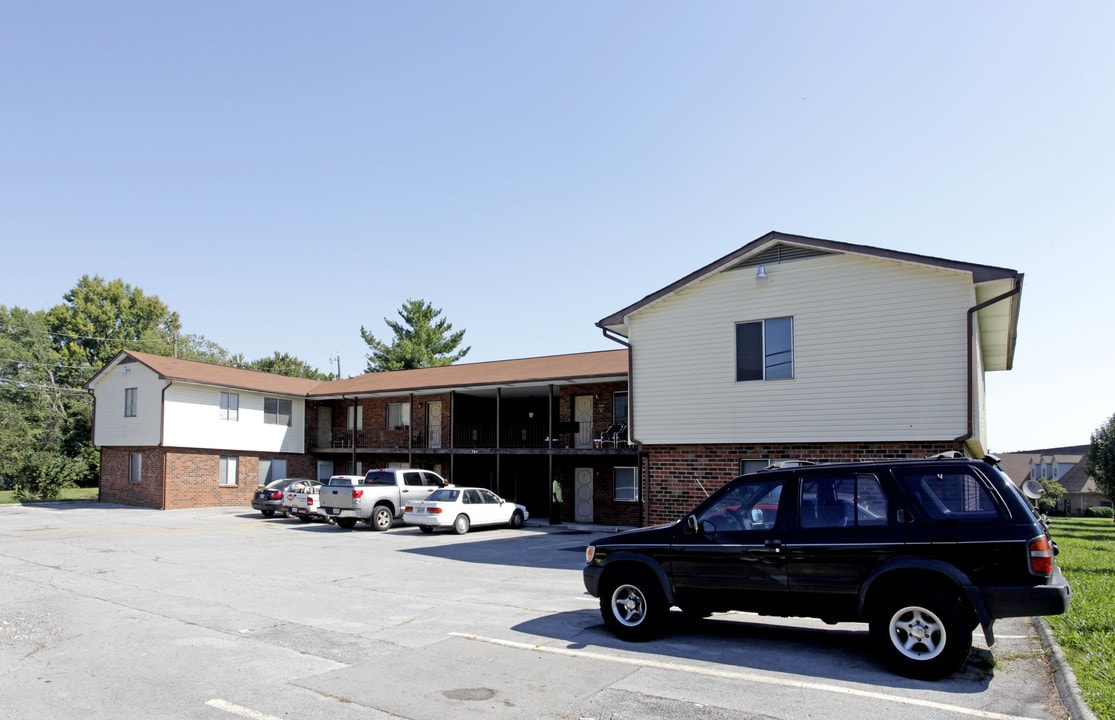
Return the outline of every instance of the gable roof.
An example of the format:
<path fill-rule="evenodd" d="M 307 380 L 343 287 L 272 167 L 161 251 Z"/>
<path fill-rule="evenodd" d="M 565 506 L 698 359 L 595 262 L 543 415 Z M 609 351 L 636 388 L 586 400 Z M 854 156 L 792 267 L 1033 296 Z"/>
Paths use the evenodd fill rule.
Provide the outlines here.
<path fill-rule="evenodd" d="M 318 399 L 355 395 L 392 394 L 486 387 L 492 388 L 525 385 L 584 383 L 626 379 L 628 372 L 628 350 L 622 349 L 532 358 L 463 364 L 440 367 L 366 374 L 342 380 L 322 381 L 300 378 L 132 351 L 121 351 L 85 384 L 91 389 L 99 379 L 116 367 L 135 362 L 142 364 L 166 380 Z"/>
<path fill-rule="evenodd" d="M 317 380 L 284 376 L 272 373 L 237 368 L 209 363 L 126 350 L 119 353 L 84 385 L 89 389 L 106 373 L 118 366 L 139 363 L 156 373 L 161 379 L 245 390 L 303 397 L 322 382 Z"/>
<path fill-rule="evenodd" d="M 321 384 L 309 394 L 315 398 L 359 394 L 391 394 L 467 388 L 504 387 L 523 385 L 584 383 L 626 379 L 629 370 L 627 349 L 622 349 L 521 359 L 459 364 L 440 367 L 373 373 Z"/>
<path fill-rule="evenodd" d="M 772 231 L 729 254 L 697 270 L 632 304 L 598 321 L 596 325 L 605 331 L 626 337 L 626 322 L 628 318 L 660 300 L 673 295 L 713 274 L 733 268 L 827 254 L 852 254 L 968 273 L 976 287 L 976 303 L 983 303 L 1011 290 L 1018 289 L 1014 295 L 979 311 L 981 336 L 987 370 L 1009 369 L 1013 364 L 1021 286 L 1024 275 L 1012 269 L 957 261 L 916 254 Z"/>

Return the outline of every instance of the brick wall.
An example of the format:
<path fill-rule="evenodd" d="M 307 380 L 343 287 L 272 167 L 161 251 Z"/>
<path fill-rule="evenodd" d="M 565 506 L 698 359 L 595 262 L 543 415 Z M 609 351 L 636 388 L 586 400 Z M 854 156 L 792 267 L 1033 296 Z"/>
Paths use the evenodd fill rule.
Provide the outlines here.
<path fill-rule="evenodd" d="M 642 488 L 647 504 L 647 513 L 643 524 L 650 525 L 677 520 L 710 494 L 740 473 L 741 460 L 764 460 L 772 463 L 782 460 L 807 460 L 820 463 L 886 459 L 907 459 L 922 458 L 955 449 L 951 441 L 915 443 L 786 444 L 740 445 L 666 445 L 644 446 L 645 458 L 641 474 Z"/>
<path fill-rule="evenodd" d="M 147 447 L 112 447 L 101 449 L 100 484 L 100 493 L 99 498 L 101 502 L 122 504 L 161 509 L 163 500 L 163 470 L 165 463 L 165 454 L 161 448 Z M 130 454 L 136 451 L 142 455 L 141 466 L 141 478 L 139 482 L 134 483 L 129 480 L 130 464 Z"/>

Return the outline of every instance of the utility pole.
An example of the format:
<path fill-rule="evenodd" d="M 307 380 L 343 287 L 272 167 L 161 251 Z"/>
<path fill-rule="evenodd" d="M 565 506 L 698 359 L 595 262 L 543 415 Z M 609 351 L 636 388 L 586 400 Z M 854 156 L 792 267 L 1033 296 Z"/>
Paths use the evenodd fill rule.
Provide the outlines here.
<path fill-rule="evenodd" d="M 341 358 L 339 352 L 335 352 L 330 358 L 330 362 L 336 361 L 337 372 L 336 376 L 338 380 L 341 379 L 341 363 L 340 365 Z"/>

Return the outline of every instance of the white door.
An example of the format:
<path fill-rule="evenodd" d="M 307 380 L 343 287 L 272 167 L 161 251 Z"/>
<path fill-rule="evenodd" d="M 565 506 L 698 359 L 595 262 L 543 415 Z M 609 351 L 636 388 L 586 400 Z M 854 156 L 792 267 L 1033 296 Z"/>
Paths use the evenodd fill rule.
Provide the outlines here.
<path fill-rule="evenodd" d="M 431 402 L 427 404 L 427 448 L 441 448 L 442 416 L 442 403 L 438 401 L 436 402 Z"/>
<path fill-rule="evenodd" d="M 333 461 L 317 461 L 317 479 L 321 481 L 327 481 L 333 474 Z"/>
<path fill-rule="evenodd" d="M 318 447 L 331 447 L 333 438 L 332 435 L 332 409 L 328 406 L 318 406 L 317 444 Z"/>
<path fill-rule="evenodd" d="M 574 488 L 575 497 L 574 510 L 574 521 L 582 523 L 592 523 L 594 519 L 593 486 L 593 470 L 589 468 L 576 468 Z"/>
<path fill-rule="evenodd" d="M 593 395 L 579 395 L 574 397 L 574 420 L 579 424 L 574 447 L 583 448 L 592 446 L 593 404 Z"/>

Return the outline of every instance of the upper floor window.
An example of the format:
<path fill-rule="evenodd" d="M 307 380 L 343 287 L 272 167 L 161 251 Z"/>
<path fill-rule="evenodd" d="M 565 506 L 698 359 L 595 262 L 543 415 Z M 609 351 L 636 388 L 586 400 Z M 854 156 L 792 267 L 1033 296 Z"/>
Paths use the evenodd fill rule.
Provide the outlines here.
<path fill-rule="evenodd" d="M 220 392 L 220 419 L 225 420 L 238 421 L 238 393 Z"/>
<path fill-rule="evenodd" d="M 291 426 L 292 422 L 292 400 L 268 397 L 264 397 L 264 423 L 278 425 Z"/>
<path fill-rule="evenodd" d="M 628 392 L 624 391 L 622 392 L 615 392 L 613 398 L 613 423 L 617 425 L 628 425 L 629 410 L 628 397 Z"/>
<path fill-rule="evenodd" d="M 410 402 L 402 402 L 400 403 L 387 403 L 387 428 L 410 427 Z"/>
<path fill-rule="evenodd" d="M 351 430 L 354 429 L 359 430 L 363 429 L 363 406 L 348 406 L 347 411 L 347 429 Z"/>
<path fill-rule="evenodd" d="M 736 381 L 790 379 L 794 378 L 793 351 L 793 320 L 790 316 L 736 324 Z"/>
<path fill-rule="evenodd" d="M 124 409 L 124 417 L 137 417 L 138 389 L 137 387 L 125 388 Z"/>

